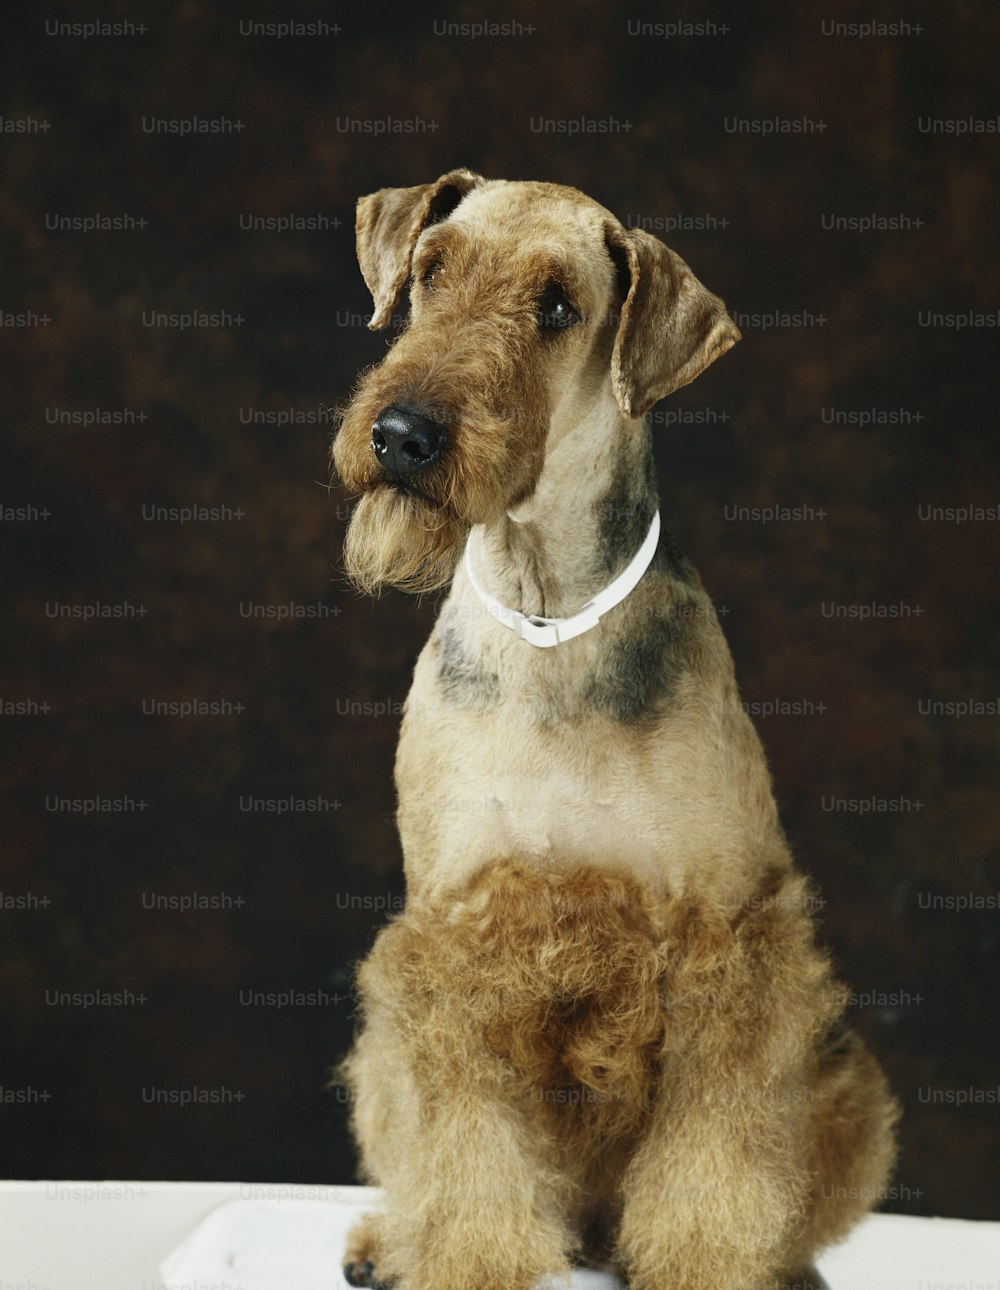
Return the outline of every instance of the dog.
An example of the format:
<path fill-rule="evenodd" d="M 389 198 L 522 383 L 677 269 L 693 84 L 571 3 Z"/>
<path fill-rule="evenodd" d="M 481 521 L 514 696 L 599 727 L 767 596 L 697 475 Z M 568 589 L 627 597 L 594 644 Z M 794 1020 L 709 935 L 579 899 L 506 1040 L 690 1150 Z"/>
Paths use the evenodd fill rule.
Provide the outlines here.
<path fill-rule="evenodd" d="M 375 305 L 370 327 L 385 328 L 409 285 L 410 319 L 382 362 L 364 374 L 343 413 L 333 448 L 333 468 L 358 499 L 345 540 L 345 570 L 361 590 L 448 591 L 416 667 L 397 746 L 396 782 L 407 891 L 405 909 L 382 929 L 358 975 L 362 1027 L 342 1068 L 365 1179 L 383 1188 L 385 1205 L 351 1232 L 343 1270 L 351 1285 L 412 1290 L 523 1290 L 578 1263 L 617 1271 L 634 1290 L 757 1290 L 816 1285 L 815 1252 L 845 1235 L 882 1195 L 894 1161 L 897 1108 L 877 1063 L 842 1019 L 847 997 L 814 939 L 811 888 L 793 866 L 760 743 L 740 701 L 729 650 L 698 576 L 661 527 L 647 413 L 657 401 L 690 382 L 741 338 L 725 308 L 674 251 L 571 187 L 489 180 L 460 168 L 424 185 L 380 190 L 358 201 L 356 252 Z"/>

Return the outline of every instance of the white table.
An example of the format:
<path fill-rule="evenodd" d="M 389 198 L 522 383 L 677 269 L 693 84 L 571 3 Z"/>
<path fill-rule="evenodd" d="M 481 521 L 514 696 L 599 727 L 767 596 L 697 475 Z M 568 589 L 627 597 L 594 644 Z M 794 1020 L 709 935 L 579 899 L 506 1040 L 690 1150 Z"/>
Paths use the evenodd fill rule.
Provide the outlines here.
<path fill-rule="evenodd" d="M 378 1206 L 378 1192 L 367 1188 L 225 1183 L 103 1182 L 0 1182 L 0 1290 L 182 1290 L 194 1285 L 223 1290 L 311 1290 L 313 1286 L 336 1290 L 342 1234 L 361 1210 Z M 875 1214 L 857 1228 L 847 1243 L 828 1252 L 818 1265 L 834 1290 L 1000 1290 L 1000 1224 Z M 165 1282 L 157 1268 L 185 1240 L 198 1259 L 195 1278 L 188 1271 Z M 574 1274 L 573 1286 L 594 1290 L 612 1283 L 598 1274 Z M 215 1215 L 194 1239 L 190 1234 L 213 1211 Z M 218 1210 L 234 1200 L 241 1205 Z"/>

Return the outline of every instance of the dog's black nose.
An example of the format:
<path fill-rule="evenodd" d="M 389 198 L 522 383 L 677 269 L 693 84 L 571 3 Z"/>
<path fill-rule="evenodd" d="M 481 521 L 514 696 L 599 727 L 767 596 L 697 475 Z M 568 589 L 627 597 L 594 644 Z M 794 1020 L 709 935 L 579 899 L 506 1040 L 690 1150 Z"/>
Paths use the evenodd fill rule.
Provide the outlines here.
<path fill-rule="evenodd" d="M 372 428 L 372 447 L 378 460 L 388 472 L 398 475 L 406 475 L 418 472 L 438 460 L 444 449 L 447 437 L 445 427 L 414 409 L 394 403 L 381 411 Z"/>

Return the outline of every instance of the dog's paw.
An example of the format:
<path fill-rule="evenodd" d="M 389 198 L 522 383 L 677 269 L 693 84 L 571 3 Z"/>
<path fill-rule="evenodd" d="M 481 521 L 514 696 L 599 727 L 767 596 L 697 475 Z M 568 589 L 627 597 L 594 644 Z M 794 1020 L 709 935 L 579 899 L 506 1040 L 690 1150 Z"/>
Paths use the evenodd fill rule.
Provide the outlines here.
<path fill-rule="evenodd" d="M 367 1213 L 349 1231 L 342 1267 L 343 1274 L 348 1284 L 361 1290 L 390 1290 L 394 1283 L 394 1278 L 379 1275 L 376 1269 L 379 1262 L 379 1214 Z"/>
<path fill-rule="evenodd" d="M 813 1265 L 807 1269 L 803 1269 L 792 1276 L 781 1280 L 779 1290 L 830 1290 L 828 1284 Z"/>
<path fill-rule="evenodd" d="M 377 1276 L 374 1263 L 369 1259 L 362 1262 L 348 1262 L 343 1265 L 343 1274 L 349 1285 L 367 1290 L 391 1290 L 394 1281 L 382 1281 Z"/>

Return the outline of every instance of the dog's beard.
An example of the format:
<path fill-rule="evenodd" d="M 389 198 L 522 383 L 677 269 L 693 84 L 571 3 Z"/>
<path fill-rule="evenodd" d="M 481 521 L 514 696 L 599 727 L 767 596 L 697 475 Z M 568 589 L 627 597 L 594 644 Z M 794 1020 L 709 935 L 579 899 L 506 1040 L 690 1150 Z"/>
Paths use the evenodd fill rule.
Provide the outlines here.
<path fill-rule="evenodd" d="M 470 527 L 446 507 L 437 507 L 387 485 L 381 485 L 364 493 L 353 512 L 344 547 L 345 570 L 352 581 L 362 592 L 375 595 L 388 585 L 413 593 L 428 593 L 448 586 Z"/>
<path fill-rule="evenodd" d="M 381 367 L 370 373 L 346 411 L 332 450 L 332 465 L 347 489 L 360 495 L 345 539 L 344 564 L 348 576 L 364 593 L 377 594 L 385 585 L 418 594 L 439 590 L 449 585 L 472 524 L 489 524 L 504 513 L 512 497 L 520 497 L 531 487 L 543 460 L 543 438 L 533 433 L 534 427 L 545 422 L 544 412 L 501 417 L 488 407 L 472 403 L 466 391 L 450 390 L 446 400 L 438 388 L 425 388 L 403 368 L 395 373 L 394 384 L 385 388 Z M 448 428 L 448 448 L 442 459 L 420 472 L 395 479 L 384 471 L 372 450 L 371 433 L 380 410 L 398 397 L 401 389 L 417 407 L 432 408 Z"/>

